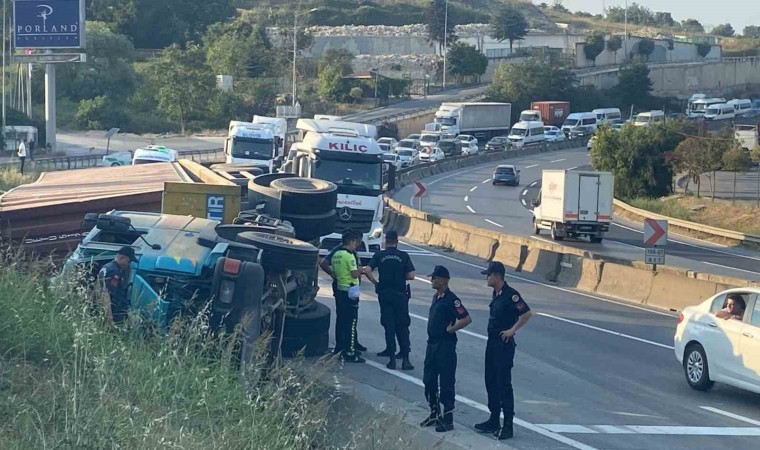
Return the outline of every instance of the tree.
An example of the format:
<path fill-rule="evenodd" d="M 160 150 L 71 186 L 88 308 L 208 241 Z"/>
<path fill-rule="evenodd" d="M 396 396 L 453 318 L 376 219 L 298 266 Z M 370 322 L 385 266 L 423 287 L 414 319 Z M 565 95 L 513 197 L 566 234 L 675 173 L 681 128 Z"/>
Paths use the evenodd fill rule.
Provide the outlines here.
<path fill-rule="evenodd" d="M 181 132 L 184 133 L 188 121 L 203 116 L 208 100 L 213 97 L 215 86 L 214 76 L 206 63 L 204 50 L 199 46 L 193 43 L 188 43 L 185 50 L 175 45 L 166 49 L 158 60 L 152 63 L 150 72 L 150 81 L 156 88 L 159 109 L 179 124 Z"/>
<path fill-rule="evenodd" d="M 652 82 L 649 76 L 649 68 L 644 64 L 640 63 L 625 67 L 619 71 L 618 78 L 618 84 L 615 90 L 620 96 L 623 105 L 629 106 L 639 102 L 643 103 L 648 99 L 652 90 Z"/>
<path fill-rule="evenodd" d="M 735 202 L 736 198 L 736 190 L 737 172 L 746 172 L 751 166 L 751 161 L 749 156 L 743 150 L 743 149 L 734 143 L 723 155 L 722 161 L 724 170 L 733 172 L 733 181 L 732 202 Z"/>
<path fill-rule="evenodd" d="M 697 46 L 697 52 L 700 56 L 704 58 L 705 57 L 709 54 L 713 47 L 709 44 L 703 43 L 698 43 Z"/>
<path fill-rule="evenodd" d="M 358 87 L 352 87 L 349 92 L 349 95 L 353 101 L 357 102 L 360 101 L 363 95 L 363 91 L 360 87 L 356 86 Z"/>
<path fill-rule="evenodd" d="M 601 54 L 605 47 L 605 43 L 604 39 L 605 35 L 603 31 L 591 31 L 586 37 L 584 47 L 584 53 L 587 59 L 592 60 L 594 65 L 596 65 L 596 58 Z"/>
<path fill-rule="evenodd" d="M 511 4 L 503 5 L 501 10 L 496 14 L 492 16 L 490 27 L 490 36 L 500 42 L 508 40 L 510 44 L 510 54 L 512 54 L 514 41 L 523 40 L 528 30 L 528 23 L 521 11 Z"/>
<path fill-rule="evenodd" d="M 672 27 L 676 24 L 670 12 L 655 12 L 653 16 L 653 22 L 657 25 L 668 27 Z"/>
<path fill-rule="evenodd" d="M 353 72 L 353 67 L 354 55 L 349 51 L 345 49 L 326 49 L 319 59 L 318 66 L 318 71 L 320 72 L 325 68 L 329 66 L 333 66 L 338 68 L 343 76 L 347 75 Z"/>
<path fill-rule="evenodd" d="M 700 198 L 701 179 L 701 175 L 711 169 L 709 161 L 707 157 L 707 147 L 705 141 L 694 137 L 689 137 L 679 144 L 670 155 L 670 163 L 674 170 L 679 172 L 686 173 L 689 181 L 693 181 L 697 186 L 697 197 Z M 685 189 L 688 193 L 688 181 Z"/>
<path fill-rule="evenodd" d="M 543 2 L 538 5 L 540 9 L 545 10 L 549 8 L 548 4 L 544 2 Z"/>
<path fill-rule="evenodd" d="M 681 26 L 684 31 L 694 33 L 704 33 L 704 28 L 702 24 L 698 20 L 694 19 L 686 19 L 681 22 Z"/>
<path fill-rule="evenodd" d="M 445 42 L 450 46 L 456 42 L 457 38 L 454 30 L 455 26 L 455 22 L 450 15 L 446 21 L 446 0 L 432 0 L 427 9 L 426 14 L 426 25 L 429 41 L 438 43 L 439 53 L 443 54 L 443 47 Z"/>
<path fill-rule="evenodd" d="M 742 35 L 746 38 L 751 38 L 760 39 L 760 26 L 752 25 L 744 27 Z"/>
<path fill-rule="evenodd" d="M 653 53 L 655 46 L 654 42 L 651 39 L 645 38 L 639 42 L 638 47 L 638 53 L 644 57 L 648 61 L 649 56 Z"/>
<path fill-rule="evenodd" d="M 340 68 L 333 66 L 325 66 L 319 74 L 317 82 L 317 93 L 323 98 L 335 101 L 340 101 L 344 94 L 342 75 Z"/>
<path fill-rule="evenodd" d="M 247 23 L 237 21 L 226 23 L 218 23 L 210 26 L 203 38 L 206 60 L 215 74 L 232 75 L 235 80 L 258 77 L 275 70 L 270 64 L 273 59 L 271 43 L 264 32 L 262 37 L 263 27 L 254 27 Z"/>
<path fill-rule="evenodd" d="M 80 102 L 75 117 L 78 123 L 83 129 L 92 130 L 106 130 L 115 127 L 123 127 L 126 122 L 126 117 L 120 104 L 112 99 L 105 96 L 98 96 L 92 99 L 85 99 Z"/>
<path fill-rule="evenodd" d="M 562 2 L 562 0 L 554 0 L 551 9 L 553 11 L 566 14 L 570 14 L 572 12 L 564 6 Z"/>
<path fill-rule="evenodd" d="M 488 58 L 474 47 L 464 43 L 458 42 L 453 45 L 448 53 L 448 71 L 460 81 L 466 77 L 478 77 L 484 74 L 488 65 Z"/>
<path fill-rule="evenodd" d="M 711 34 L 720 36 L 725 37 L 732 37 L 735 35 L 735 31 L 730 23 L 725 23 L 727 24 L 722 24 L 715 27 L 711 32 Z"/>
<path fill-rule="evenodd" d="M 612 35 L 608 40 L 606 45 L 608 50 L 613 53 L 614 60 L 615 64 L 616 62 L 617 51 L 621 49 L 623 42 L 621 37 L 617 35 Z"/>

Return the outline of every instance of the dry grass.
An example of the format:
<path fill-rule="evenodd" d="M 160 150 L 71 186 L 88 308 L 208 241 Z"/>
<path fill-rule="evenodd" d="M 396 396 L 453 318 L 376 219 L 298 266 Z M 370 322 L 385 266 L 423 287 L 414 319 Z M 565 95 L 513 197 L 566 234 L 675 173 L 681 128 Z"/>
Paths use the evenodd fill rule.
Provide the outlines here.
<path fill-rule="evenodd" d="M 39 174 L 35 173 L 29 172 L 23 175 L 20 174 L 17 167 L 13 166 L 14 167 L 6 167 L 0 168 L 0 194 L 22 184 L 30 183 L 36 180 Z"/>

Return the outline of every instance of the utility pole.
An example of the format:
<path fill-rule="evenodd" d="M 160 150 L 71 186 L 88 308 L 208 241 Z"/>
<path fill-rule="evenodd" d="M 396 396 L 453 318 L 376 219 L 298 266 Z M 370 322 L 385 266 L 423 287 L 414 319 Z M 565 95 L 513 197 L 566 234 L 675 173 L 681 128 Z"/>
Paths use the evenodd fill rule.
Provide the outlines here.
<path fill-rule="evenodd" d="M 628 31 L 627 27 L 628 21 L 628 1 L 626 0 L 625 4 L 624 21 L 624 32 L 625 36 L 624 43 L 624 50 L 625 54 L 624 57 L 624 63 L 627 63 L 628 57 Z"/>
<path fill-rule="evenodd" d="M 3 45 L 2 66 L 3 64 L 2 73 L 2 120 L 3 132 L 4 134 L 6 123 L 6 23 L 7 19 L 6 12 L 6 8 L 7 0 L 3 0 Z"/>
<path fill-rule="evenodd" d="M 444 54 L 443 77 L 443 88 L 446 89 L 447 65 L 447 56 L 448 50 L 447 46 L 448 28 L 448 0 L 446 0 L 445 5 L 445 12 L 444 35 Z"/>
<path fill-rule="evenodd" d="M 293 39 L 293 55 L 292 78 L 292 107 L 295 107 L 296 103 L 296 94 L 297 88 L 296 69 L 297 47 L 297 22 L 298 14 L 294 14 Z"/>
<path fill-rule="evenodd" d="M 56 149 L 57 118 L 56 95 L 56 64 L 47 63 L 45 66 L 45 107 L 46 129 L 46 141 L 54 152 Z M 47 50 L 45 54 L 52 54 L 53 50 Z"/>

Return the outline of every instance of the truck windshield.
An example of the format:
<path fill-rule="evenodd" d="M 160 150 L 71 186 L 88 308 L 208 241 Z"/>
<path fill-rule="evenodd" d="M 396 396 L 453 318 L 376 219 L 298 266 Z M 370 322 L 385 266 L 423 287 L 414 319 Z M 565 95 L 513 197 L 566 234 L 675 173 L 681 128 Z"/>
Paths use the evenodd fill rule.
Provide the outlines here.
<path fill-rule="evenodd" d="M 440 136 L 436 135 L 424 135 L 420 138 L 420 142 L 423 143 L 433 144 L 437 143 L 440 139 Z"/>
<path fill-rule="evenodd" d="M 328 159 L 321 159 L 316 162 L 314 177 L 335 183 L 338 187 L 339 193 L 376 196 L 382 194 L 382 164 L 380 160 L 368 162 L 345 161 Z"/>
<path fill-rule="evenodd" d="M 231 156 L 235 158 L 258 159 L 268 160 L 273 158 L 274 148 L 274 144 L 272 140 L 264 139 L 234 137 L 232 143 L 232 147 Z"/>
<path fill-rule="evenodd" d="M 650 121 L 650 117 L 648 116 L 642 115 L 638 115 L 636 118 L 636 122 L 639 123 L 647 123 Z"/>
<path fill-rule="evenodd" d="M 450 117 L 436 117 L 434 122 L 443 126 L 451 126 L 456 125 L 456 118 Z"/>
<path fill-rule="evenodd" d="M 564 122 L 564 126 L 568 126 L 573 127 L 579 124 L 580 120 L 576 119 L 568 119 Z"/>
<path fill-rule="evenodd" d="M 526 129 L 522 128 L 513 128 L 510 134 L 513 136 L 525 136 L 527 131 Z"/>

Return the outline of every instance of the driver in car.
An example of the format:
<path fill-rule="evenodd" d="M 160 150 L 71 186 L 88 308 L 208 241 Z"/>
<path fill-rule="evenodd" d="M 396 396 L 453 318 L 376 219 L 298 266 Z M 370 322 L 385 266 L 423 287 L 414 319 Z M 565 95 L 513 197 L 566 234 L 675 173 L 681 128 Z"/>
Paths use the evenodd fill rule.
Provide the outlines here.
<path fill-rule="evenodd" d="M 728 320 L 732 319 L 742 321 L 746 306 L 746 304 L 742 296 L 738 294 L 729 294 L 724 308 L 716 312 L 716 317 Z"/>

